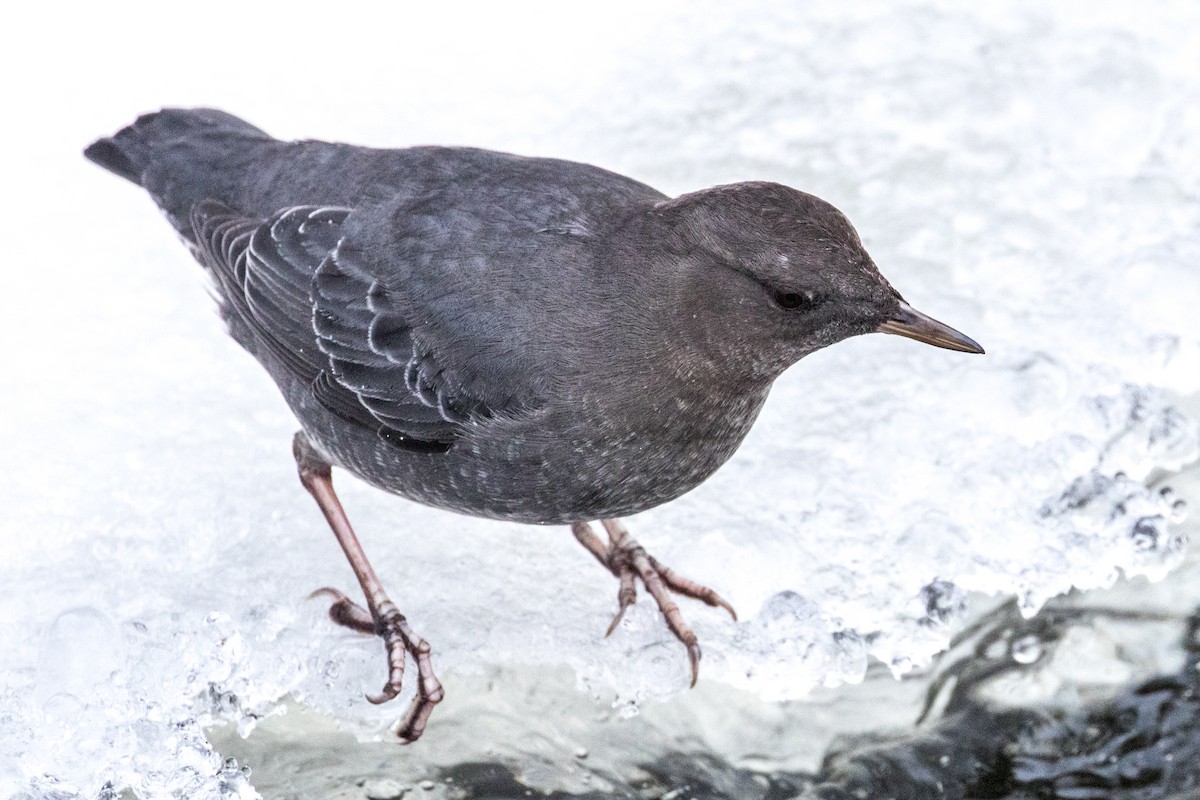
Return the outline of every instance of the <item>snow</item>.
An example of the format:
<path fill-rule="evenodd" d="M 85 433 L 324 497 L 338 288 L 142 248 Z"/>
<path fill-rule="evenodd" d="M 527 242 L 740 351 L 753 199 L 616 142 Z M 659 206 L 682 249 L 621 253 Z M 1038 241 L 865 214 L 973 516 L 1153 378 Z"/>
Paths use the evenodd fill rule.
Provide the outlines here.
<path fill-rule="evenodd" d="M 307 593 L 325 584 L 352 590 L 353 578 L 317 511 L 296 480 L 289 449 L 294 424 L 265 375 L 220 330 L 199 271 L 145 197 L 83 161 L 81 147 L 159 105 L 218 105 L 282 137 L 333 138 L 372 144 L 460 143 L 599 163 L 675 193 L 740 179 L 775 179 L 827 198 L 853 219 L 881 270 L 914 306 L 978 339 L 989 355 L 969 358 L 893 337 L 864 336 L 809 357 L 782 377 L 750 439 L 731 463 L 693 494 L 630 520 L 631 531 L 663 562 L 718 589 L 743 615 L 739 624 L 693 602 L 682 606 L 705 646 L 701 677 L 781 699 L 861 677 L 871 656 L 901 672 L 926 662 L 945 642 L 967 592 L 1016 593 L 1029 613 L 1056 592 L 1111 583 L 1119 574 L 1160 576 L 1180 558 L 1177 499 L 1144 490 L 1143 479 L 1197 458 L 1198 428 L 1169 398 L 1200 390 L 1200 157 L 1200 77 L 1193 58 L 1200 11 L 1181 1 L 1144 15 L 1125 3 L 878 3 L 789 5 L 621 4 L 581 11 L 342 8 L 290 15 L 211 3 L 176 20 L 150 8 L 80 10 L 71 27 L 40 17 L 3 56 L 21 118 L 4 132 L 9 261 L 1 299 L 9 364 L 1 379 L 4 507 L 0 526 L 0 795 L 82 797 L 128 786 L 141 798 L 255 796 L 251 779 L 207 745 L 205 725 L 235 719 L 246 734 L 288 694 L 364 736 L 383 732 L 404 705 L 372 706 L 362 698 L 384 679 L 379 644 L 335 628 Z M 339 490 L 379 573 L 446 675 L 501 663 L 570 666 L 584 688 L 628 710 L 686 688 L 686 658 L 644 598 L 604 640 L 618 587 L 562 529 L 495 524 L 422 508 L 337 476 Z"/>

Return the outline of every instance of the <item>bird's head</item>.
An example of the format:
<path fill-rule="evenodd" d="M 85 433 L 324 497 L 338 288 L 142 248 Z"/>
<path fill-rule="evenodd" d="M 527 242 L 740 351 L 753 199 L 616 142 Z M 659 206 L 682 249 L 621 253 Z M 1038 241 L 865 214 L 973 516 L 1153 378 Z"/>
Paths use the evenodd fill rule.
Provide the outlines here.
<path fill-rule="evenodd" d="M 677 276 L 676 310 L 695 320 L 692 329 L 711 349 L 727 351 L 726 358 L 744 357 L 761 360 L 755 372 L 776 374 L 802 356 L 851 336 L 872 332 L 897 334 L 940 347 L 971 353 L 985 352 L 974 340 L 911 307 L 878 271 L 848 219 L 829 203 L 809 194 L 775 183 L 749 182 L 711 188 L 662 202 L 654 208 L 660 243 L 666 244 Z"/>

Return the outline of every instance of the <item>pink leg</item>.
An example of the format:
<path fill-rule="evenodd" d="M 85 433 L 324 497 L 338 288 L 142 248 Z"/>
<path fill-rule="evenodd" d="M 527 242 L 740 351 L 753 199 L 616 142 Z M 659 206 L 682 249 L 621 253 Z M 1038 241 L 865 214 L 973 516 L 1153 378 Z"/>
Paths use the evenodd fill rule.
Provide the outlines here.
<path fill-rule="evenodd" d="M 313 595 L 330 595 L 334 600 L 329 613 L 334 622 L 361 632 L 377 635 L 383 639 L 388 663 L 388 679 L 380 694 L 366 696 L 371 703 L 382 703 L 392 699 L 400 692 L 404 675 L 406 652 L 412 656 L 418 668 L 418 692 L 408 713 L 396 724 L 395 733 L 406 743 L 419 738 L 435 705 L 444 698 L 444 690 L 432 670 L 429 644 L 413 632 L 406 619 L 388 597 L 359 542 L 333 488 L 330 465 L 317 454 L 301 432 L 294 437 L 293 450 L 301 482 L 317 502 L 354 571 L 366 599 L 367 608 L 363 609 L 342 593 L 332 588 L 318 589 Z"/>
<path fill-rule="evenodd" d="M 586 522 L 572 523 L 572 530 L 577 539 L 596 559 L 619 579 L 620 584 L 618 596 L 619 608 L 605 636 L 613 632 L 629 606 L 636 602 L 635 576 L 640 579 L 658 606 L 672 632 L 687 648 L 691 670 L 691 686 L 696 683 L 701 652 L 696 635 L 686 623 L 678 606 L 671 597 L 671 592 L 700 600 L 711 606 L 723 608 L 736 620 L 737 616 L 733 608 L 712 589 L 685 578 L 648 555 L 645 550 L 617 519 L 605 519 L 600 521 L 608 534 L 609 544 L 605 545 Z"/>

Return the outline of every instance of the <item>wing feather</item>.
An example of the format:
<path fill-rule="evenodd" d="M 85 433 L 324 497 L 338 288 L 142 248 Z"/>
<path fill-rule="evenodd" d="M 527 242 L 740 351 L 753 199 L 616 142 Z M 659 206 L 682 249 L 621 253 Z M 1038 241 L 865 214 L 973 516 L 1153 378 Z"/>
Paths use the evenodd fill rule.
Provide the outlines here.
<path fill-rule="evenodd" d="M 462 387 L 449 387 L 431 350 L 420 346 L 411 325 L 388 305 L 386 294 L 369 275 L 339 261 L 338 247 L 350 209 L 304 206 L 283 209 L 265 221 L 247 218 L 216 202 L 206 200 L 193 210 L 192 221 L 199 257 L 217 279 L 223 314 L 242 344 L 256 354 L 264 350 L 296 379 L 310 384 L 313 397 L 326 409 L 347 421 L 376 431 L 386 441 L 401 448 L 433 452 L 448 450 L 462 427 L 490 416 L 490 410 Z"/>

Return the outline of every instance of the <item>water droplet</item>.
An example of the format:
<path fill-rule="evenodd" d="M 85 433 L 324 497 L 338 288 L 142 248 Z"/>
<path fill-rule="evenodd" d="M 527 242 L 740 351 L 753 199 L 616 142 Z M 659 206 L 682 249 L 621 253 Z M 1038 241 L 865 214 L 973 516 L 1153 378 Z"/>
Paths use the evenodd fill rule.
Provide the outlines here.
<path fill-rule="evenodd" d="M 577 759 L 585 759 L 589 756 L 589 752 L 585 747 L 580 747 L 575 750 L 574 754 Z"/>
<path fill-rule="evenodd" d="M 1027 635 L 1013 641 L 1010 650 L 1011 658 L 1018 663 L 1026 665 L 1034 663 L 1041 657 L 1043 650 L 1041 641 L 1034 635 Z"/>
<path fill-rule="evenodd" d="M 434 781 L 426 779 L 428 780 L 421 781 L 419 785 L 422 790 L 427 791 L 431 791 L 435 789 L 436 785 Z"/>
<path fill-rule="evenodd" d="M 364 793 L 369 800 L 400 800 L 410 787 L 392 779 L 385 778 L 363 782 Z"/>
<path fill-rule="evenodd" d="M 62 722 L 69 723 L 76 722 L 86 706 L 80 699 L 70 693 L 58 693 L 47 699 L 42 706 L 43 712 L 50 717 Z"/>
<path fill-rule="evenodd" d="M 1141 552 L 1148 552 L 1158 548 L 1159 528 L 1156 522 L 1162 519 L 1158 517 L 1143 517 L 1137 521 L 1131 534 L 1131 539 L 1135 549 Z"/>

